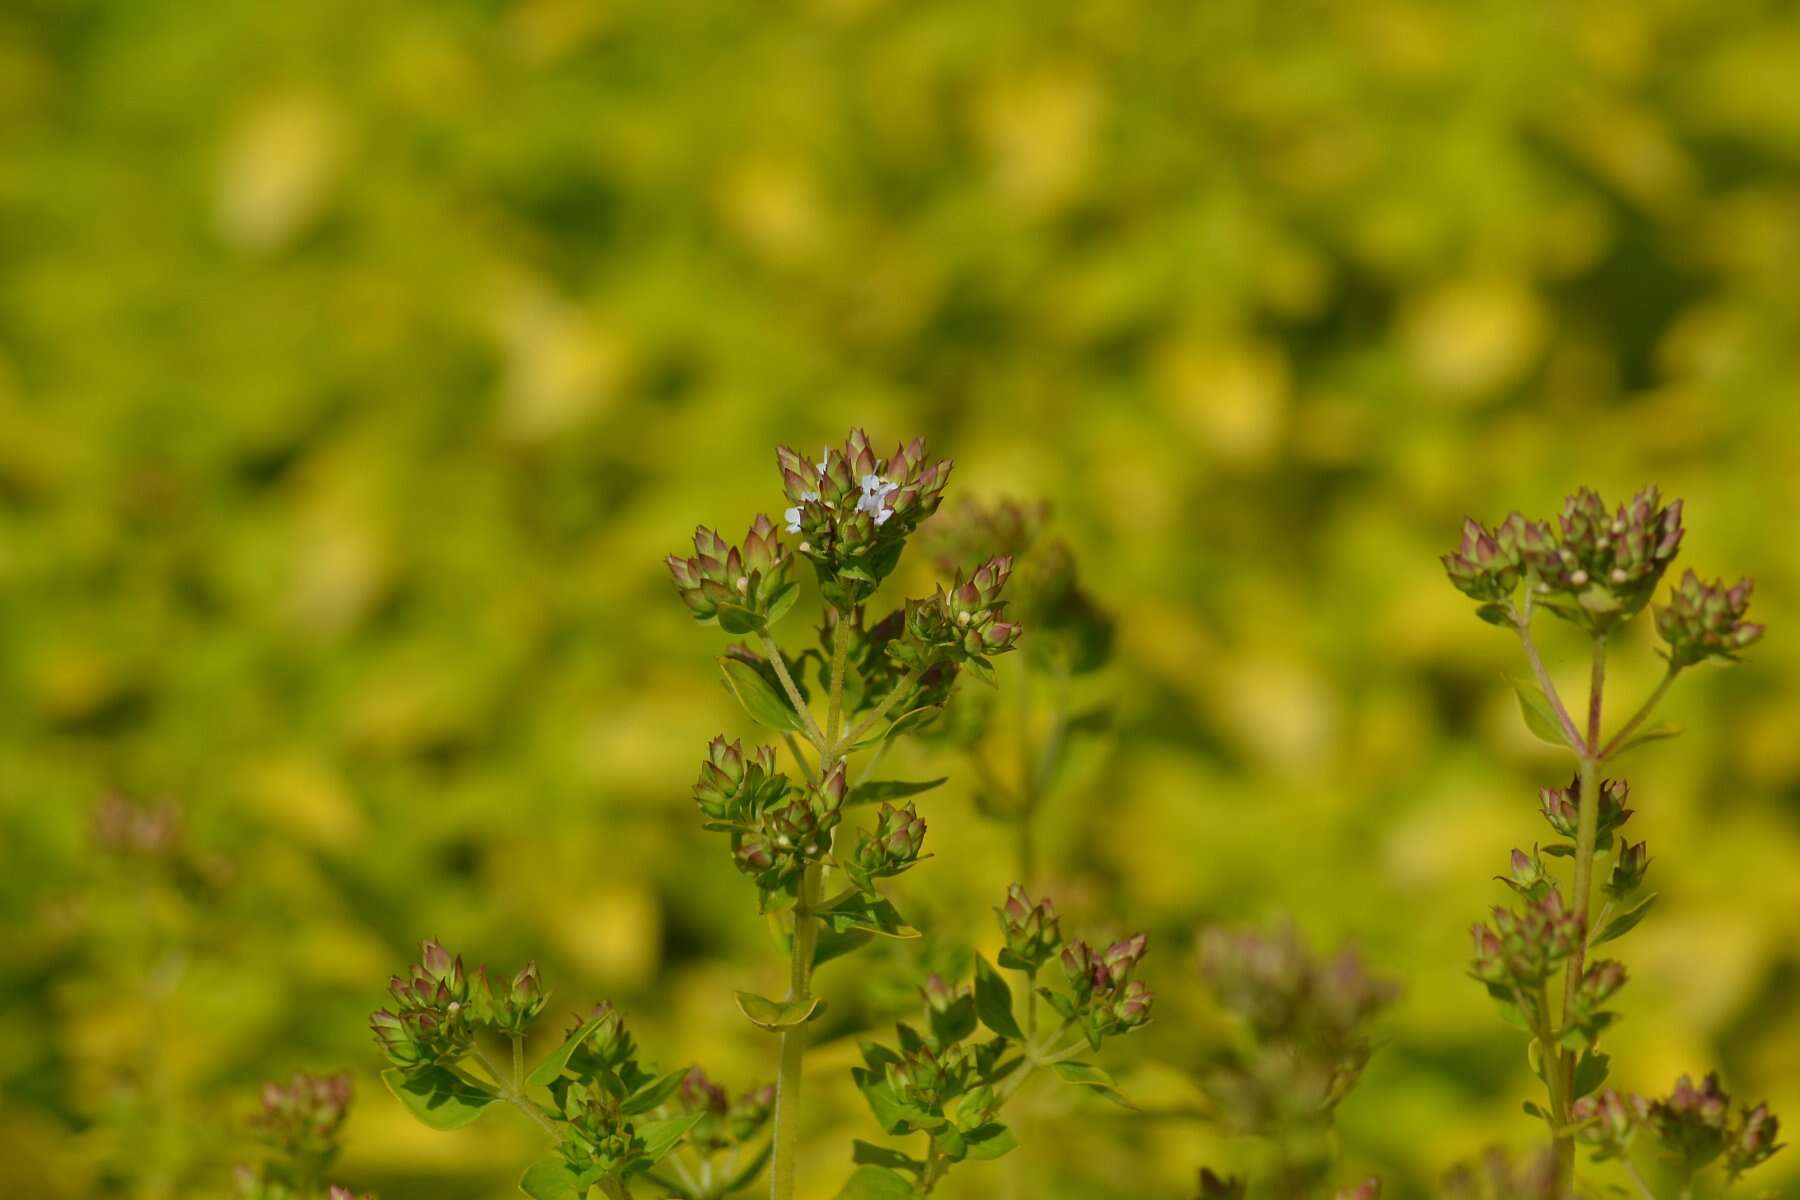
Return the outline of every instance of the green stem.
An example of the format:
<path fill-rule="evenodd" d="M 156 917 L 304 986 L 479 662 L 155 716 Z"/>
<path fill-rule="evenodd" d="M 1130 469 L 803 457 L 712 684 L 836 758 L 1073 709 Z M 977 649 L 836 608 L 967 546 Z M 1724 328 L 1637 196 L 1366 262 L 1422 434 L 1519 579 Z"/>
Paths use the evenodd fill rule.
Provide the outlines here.
<path fill-rule="evenodd" d="M 1557 1196 L 1573 1196 L 1574 1142 L 1569 1134 L 1561 1132 L 1569 1123 L 1569 1102 L 1565 1062 L 1551 1026 L 1550 1001 L 1547 987 L 1540 985 L 1534 998 L 1535 1033 L 1540 1046 L 1552 1123 L 1555 1128 L 1555 1158 L 1559 1184 Z"/>
<path fill-rule="evenodd" d="M 805 1023 L 783 1030 L 776 1086 L 771 1177 L 771 1200 L 792 1200 L 795 1190 L 799 1124 L 798 1113 L 807 1031 Z M 821 868 L 818 863 L 808 864 L 802 877 L 795 917 L 788 1000 L 801 1002 L 809 998 L 812 962 L 816 948 L 819 919 L 811 914 L 819 903 Z"/>
<path fill-rule="evenodd" d="M 611 1200 L 630 1200 L 632 1194 L 629 1182 L 615 1176 L 608 1176 L 600 1179 L 600 1187 Z"/>
<path fill-rule="evenodd" d="M 810 708 L 802 697 L 789 672 L 779 646 L 766 631 L 762 630 L 759 635 L 768 657 L 791 703 L 804 724 L 807 737 L 817 746 L 824 747 L 826 743 L 825 739 Z"/>
<path fill-rule="evenodd" d="M 923 668 L 915 667 L 905 673 L 893 691 L 858 725 L 838 743 L 834 744 L 834 751 L 840 756 L 845 750 L 854 745 L 879 722 L 902 696 L 909 692 L 923 673 Z"/>
<path fill-rule="evenodd" d="M 520 1090 L 509 1085 L 503 1076 L 477 1044 L 471 1047 L 473 1057 L 491 1078 L 495 1088 L 502 1098 L 528 1116 L 547 1134 L 554 1140 L 560 1143 L 562 1139 L 556 1127 L 542 1111 Z"/>
<path fill-rule="evenodd" d="M 833 639 L 827 722 L 825 729 L 828 744 L 835 745 L 841 728 L 842 702 L 849 639 L 846 632 L 844 615 L 835 606 L 829 609 L 828 621 Z"/>
<path fill-rule="evenodd" d="M 515 1032 L 510 1035 L 512 1047 L 512 1087 L 515 1092 L 524 1093 L 523 1035 Z"/>
<path fill-rule="evenodd" d="M 791 756 L 809 783 L 816 785 L 818 781 L 817 774 L 805 757 L 799 743 L 792 733 L 784 733 L 783 738 Z"/>
<path fill-rule="evenodd" d="M 1623 727 L 1605 745 L 1598 757 L 1603 760 L 1617 752 L 1628 738 L 1653 712 L 1683 669 L 1672 662 L 1659 683 L 1645 702 Z"/>
<path fill-rule="evenodd" d="M 1631 1180 L 1640 1196 L 1645 1200 L 1657 1200 L 1657 1198 L 1642 1176 L 1635 1164 L 1629 1157 L 1624 1157 L 1621 1161 L 1627 1176 Z"/>

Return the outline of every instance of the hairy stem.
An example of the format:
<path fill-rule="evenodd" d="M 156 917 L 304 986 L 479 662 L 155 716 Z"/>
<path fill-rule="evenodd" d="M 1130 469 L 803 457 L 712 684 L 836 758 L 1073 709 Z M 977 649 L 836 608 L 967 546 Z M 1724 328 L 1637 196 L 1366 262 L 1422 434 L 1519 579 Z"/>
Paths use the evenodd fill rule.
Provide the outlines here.
<path fill-rule="evenodd" d="M 827 720 L 825 732 L 829 744 L 835 744 L 841 729 L 842 699 L 846 668 L 848 641 L 845 615 L 834 606 L 829 610 L 828 623 L 831 629 L 833 642 Z"/>
<path fill-rule="evenodd" d="M 890 694 L 859 724 L 834 745 L 838 756 L 855 744 L 884 718 L 895 703 L 911 690 L 923 673 L 923 669 L 916 667 L 907 671 Z"/>
<path fill-rule="evenodd" d="M 1574 1142 L 1571 1136 L 1560 1131 L 1569 1124 L 1569 1107 L 1567 1063 L 1556 1042 L 1551 1020 L 1551 1003 L 1547 986 L 1540 986 L 1533 1000 L 1535 1033 L 1540 1046 L 1552 1124 L 1559 1131 L 1555 1135 L 1555 1158 L 1559 1187 L 1556 1194 L 1560 1196 L 1573 1195 Z"/>
<path fill-rule="evenodd" d="M 559 1143 L 562 1139 L 556 1127 L 536 1104 L 527 1097 L 521 1089 L 511 1086 L 479 1046 L 471 1046 L 472 1053 L 477 1062 L 490 1077 L 502 1098 L 528 1116 L 547 1134 Z"/>
<path fill-rule="evenodd" d="M 759 635 L 768 657 L 791 703 L 804 724 L 807 737 L 817 746 L 824 747 L 826 742 L 816 720 L 790 675 L 779 646 L 764 629 Z"/>
<path fill-rule="evenodd" d="M 1681 667 L 1671 663 L 1655 689 L 1640 708 L 1612 738 L 1599 753 L 1598 757 L 1603 760 L 1617 752 L 1629 737 L 1653 712 L 1681 672 Z"/>
<path fill-rule="evenodd" d="M 798 741 L 791 733 L 784 733 L 783 738 L 791 756 L 809 783 L 816 785 L 818 781 L 818 777 L 810 762 L 806 759 Z"/>
<path fill-rule="evenodd" d="M 783 1030 L 776 1086 L 771 1177 L 771 1200 L 792 1200 L 795 1190 L 799 1116 L 798 1112 L 807 1032 L 805 1024 Z M 818 907 L 822 868 L 814 862 L 804 870 L 796 909 L 788 1000 L 803 1001 L 810 997 L 811 972 L 820 919 L 810 914 Z"/>

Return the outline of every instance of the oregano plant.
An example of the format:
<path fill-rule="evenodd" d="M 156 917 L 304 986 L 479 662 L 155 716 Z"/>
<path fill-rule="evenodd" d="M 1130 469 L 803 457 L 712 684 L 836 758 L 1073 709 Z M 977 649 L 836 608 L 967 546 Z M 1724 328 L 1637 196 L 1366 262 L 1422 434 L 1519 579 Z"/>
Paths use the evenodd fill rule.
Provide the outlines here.
<path fill-rule="evenodd" d="M 1543 788 L 1538 799 L 1552 839 L 1529 850 L 1513 849 L 1503 882 L 1515 897 L 1473 928 L 1472 974 L 1528 1036 L 1531 1065 L 1544 1086 L 1544 1103 L 1526 1102 L 1525 1112 L 1543 1121 L 1553 1144 L 1544 1193 L 1557 1198 L 1577 1194 L 1577 1143 L 1591 1147 L 1595 1161 L 1618 1160 L 1635 1191 L 1646 1200 L 1716 1194 L 1777 1151 L 1777 1122 L 1764 1105 L 1734 1108 L 1712 1074 L 1698 1088 L 1684 1076 L 1666 1098 L 1650 1100 L 1606 1087 L 1612 1059 L 1601 1047 L 1618 1014 L 1608 1006 L 1628 980 L 1624 963 L 1595 953 L 1627 935 L 1647 916 L 1657 896 L 1645 887 L 1651 859 L 1647 844 L 1624 833 L 1632 814 L 1628 782 L 1608 773 L 1632 749 L 1679 732 L 1671 725 L 1649 723 L 1676 679 L 1705 662 L 1732 662 L 1763 635 L 1763 627 L 1745 619 L 1753 584 L 1707 583 L 1689 570 L 1659 607 L 1652 596 L 1682 546 L 1682 502 L 1664 505 L 1656 488 L 1647 488 L 1615 511 L 1585 487 L 1568 497 L 1554 526 L 1513 513 L 1492 530 L 1469 519 L 1459 548 L 1442 559 L 1453 585 L 1478 602 L 1477 616 L 1516 635 L 1531 675 L 1514 683 L 1530 731 L 1569 753 L 1575 762 L 1568 784 Z M 1625 626 L 1650 607 L 1666 664 L 1659 683 L 1626 719 L 1608 731 L 1606 711 L 1608 657 Z M 1543 615 L 1574 625 L 1589 642 L 1590 666 L 1586 705 L 1570 709 L 1554 684 L 1536 640 L 1536 621 Z M 1638 1161 L 1645 1149 L 1654 1155 L 1674 1192 L 1657 1193 Z"/>
<path fill-rule="evenodd" d="M 694 533 L 694 554 L 665 560 L 679 595 L 697 621 L 737 638 L 719 657 L 722 682 L 748 716 L 780 742 L 749 747 L 720 735 L 707 744 L 692 791 L 704 828 L 723 836 L 731 864 L 746 878 L 786 954 L 788 986 L 778 997 L 737 990 L 741 1015 L 776 1038 L 774 1084 L 752 1088 L 735 1101 L 696 1068 L 658 1069 L 643 1061 L 618 1012 L 605 1003 L 573 1021 L 558 1049 L 527 1071 L 522 1047 L 548 1000 L 533 964 L 500 982 L 428 940 L 417 964 L 390 984 L 394 1002 L 371 1019 L 390 1064 L 383 1080 L 420 1121 L 446 1131 L 469 1124 L 495 1105 L 510 1105 L 541 1129 L 552 1149 L 524 1172 L 519 1188 L 537 1200 L 633 1197 L 640 1185 L 692 1200 L 743 1194 L 766 1172 L 773 1200 L 794 1197 L 808 1033 L 827 1003 L 812 984 L 816 967 L 881 939 L 918 938 L 882 887 L 925 859 L 926 824 L 913 799 L 947 781 L 881 778 L 878 768 L 890 744 L 937 725 L 964 678 L 995 685 L 994 658 L 1014 650 L 1024 632 L 1005 599 L 1013 558 L 1000 553 L 953 568 L 949 580 L 878 615 L 871 609 L 920 524 L 939 508 L 953 464 L 931 459 L 921 438 L 880 457 L 860 429 L 815 460 L 782 446 L 775 456 L 786 504 L 781 523 L 759 514 L 737 545 L 703 525 Z M 1064 944 L 1054 909 L 1015 885 L 998 911 L 1006 947 L 995 966 L 977 958 L 973 984 L 956 987 L 934 974 L 923 980 L 924 1021 L 897 1028 L 898 1046 L 867 1044 L 854 1081 L 889 1134 L 924 1134 L 924 1157 L 862 1143 L 846 1149 L 846 1199 L 928 1195 L 955 1163 L 1000 1156 L 1017 1142 L 997 1117 L 1006 1100 L 1041 1067 L 1078 1087 L 1118 1096 L 1110 1075 L 1077 1057 L 1149 1022 L 1151 990 L 1133 974 L 1147 947 L 1140 934 L 1098 949 L 1080 940 Z M 810 562 L 820 605 L 811 635 L 783 646 L 774 631 L 800 600 L 795 561 Z M 1053 959 L 1062 985 L 1039 984 Z M 1019 1000 L 999 971 L 1021 975 Z"/>

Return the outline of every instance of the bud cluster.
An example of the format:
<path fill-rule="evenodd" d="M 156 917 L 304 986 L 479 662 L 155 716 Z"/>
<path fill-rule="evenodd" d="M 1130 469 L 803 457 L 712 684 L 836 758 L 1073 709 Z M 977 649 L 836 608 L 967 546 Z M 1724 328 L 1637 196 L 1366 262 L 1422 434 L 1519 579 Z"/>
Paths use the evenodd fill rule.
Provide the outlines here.
<path fill-rule="evenodd" d="M 788 790 L 787 778 L 776 770 L 774 748 L 762 745 L 746 756 L 741 740 L 727 743 L 721 734 L 708 743 L 708 759 L 702 763 L 693 791 L 695 801 L 707 817 L 728 827 L 750 827 L 761 813 L 784 799 Z"/>
<path fill-rule="evenodd" d="M 689 1134 L 689 1143 L 708 1155 L 736 1150 L 752 1140 L 766 1126 L 773 1111 L 775 1092 L 773 1085 L 763 1085 L 746 1091 L 734 1100 L 729 1097 L 725 1088 L 713 1082 L 700 1066 L 693 1066 L 683 1078 L 675 1099 L 684 1112 L 703 1114 Z"/>
<path fill-rule="evenodd" d="M 847 610 L 866 600 L 896 565 L 908 535 L 938 508 L 953 465 L 949 460 L 930 462 L 922 437 L 897 448 L 889 458 L 877 458 L 862 429 L 852 429 L 842 447 L 827 448 L 816 464 L 785 445 L 777 449 L 777 461 L 789 507 L 784 514 L 787 531 L 799 536 L 798 551 L 814 564 L 826 602 Z"/>
<path fill-rule="evenodd" d="M 1146 935 L 1139 933 L 1098 951 L 1080 939 L 1064 945 L 1059 956 L 1069 990 L 1065 995 L 1040 987 L 1039 992 L 1066 1020 L 1078 1023 L 1091 1047 L 1098 1050 L 1103 1038 L 1131 1031 L 1148 1023 L 1154 998 L 1146 982 L 1131 978 L 1147 947 Z"/>
<path fill-rule="evenodd" d="M 1611 848 L 1613 834 L 1629 820 L 1634 811 L 1626 807 L 1629 797 L 1629 784 L 1621 778 L 1600 781 L 1596 829 L 1596 850 L 1603 852 Z M 1542 815 L 1555 833 L 1572 840 L 1578 836 L 1579 818 L 1582 785 L 1578 774 L 1566 788 L 1542 788 L 1539 793 Z"/>
<path fill-rule="evenodd" d="M 717 622 L 729 632 L 749 632 L 780 618 L 798 594 L 786 577 L 791 563 L 772 520 L 765 515 L 757 515 L 739 548 L 705 526 L 697 527 L 694 537 L 695 555 L 686 559 L 672 553 L 665 560 L 680 596 L 698 621 Z"/>
<path fill-rule="evenodd" d="M 1697 1086 L 1689 1076 L 1681 1076 L 1667 1097 L 1649 1099 L 1608 1088 L 1577 1101 L 1571 1110 L 1571 1119 L 1582 1126 L 1577 1137 L 1595 1150 L 1595 1161 L 1624 1157 L 1639 1131 L 1647 1132 L 1684 1181 L 1717 1162 L 1722 1162 L 1731 1181 L 1764 1162 L 1783 1147 L 1778 1142 L 1779 1122 L 1764 1103 L 1732 1112 L 1732 1098 L 1723 1091 L 1716 1074 L 1708 1074 Z"/>
<path fill-rule="evenodd" d="M 292 1200 L 314 1194 L 324 1173 L 338 1156 L 340 1137 L 353 1096 L 351 1077 L 346 1073 L 324 1076 L 299 1073 L 286 1082 L 269 1082 L 262 1085 L 260 1109 L 249 1119 L 250 1129 L 268 1150 L 265 1160 L 256 1166 L 243 1165 L 235 1169 L 236 1192 L 244 1200 Z M 349 1190 L 333 1187 L 331 1196 L 356 1200 Z"/>
<path fill-rule="evenodd" d="M 1612 513 L 1596 492 L 1584 487 L 1566 499 L 1555 534 L 1548 522 L 1532 521 L 1515 512 L 1493 530 L 1467 519 L 1458 549 L 1442 558 L 1447 574 L 1459 591 L 1489 606 L 1510 604 L 1522 579 L 1533 579 L 1534 600 L 1555 614 L 1598 632 L 1641 611 L 1678 551 L 1683 536 L 1681 500 L 1664 507 L 1656 488 L 1647 488 Z"/>
<path fill-rule="evenodd" d="M 1006 946 L 998 958 L 1001 966 L 1034 974 L 1060 950 L 1062 940 L 1059 922 L 1052 903 L 1047 897 L 1034 903 L 1019 883 L 1012 883 L 1009 887 L 1005 903 L 996 912 Z"/>
<path fill-rule="evenodd" d="M 846 765 L 840 760 L 823 780 L 797 791 L 783 790 L 781 798 L 727 827 L 731 832 L 733 855 L 738 869 L 753 878 L 764 897 L 765 909 L 775 897 L 791 895 L 794 884 L 809 863 L 820 861 L 831 852 L 833 833 L 840 821 L 847 788 Z"/>
<path fill-rule="evenodd" d="M 890 647 L 890 652 L 903 666 L 922 668 L 941 662 L 985 664 L 986 658 L 1012 650 L 1023 630 L 1018 623 L 1003 619 L 1006 602 L 999 598 L 1012 572 L 1012 559 L 1003 557 L 987 561 L 965 580 L 959 570 L 949 590 L 939 585 L 933 596 L 907 601 L 905 613 L 906 637 Z"/>
<path fill-rule="evenodd" d="M 1542 985 L 1556 968 L 1582 945 L 1585 924 L 1581 916 L 1566 909 L 1560 890 L 1552 885 L 1539 898 L 1526 903 L 1519 912 L 1497 905 L 1492 911 L 1491 924 L 1478 923 L 1471 929 L 1475 949 L 1470 973 L 1498 994 L 1510 995 L 1530 991 Z"/>
<path fill-rule="evenodd" d="M 1711 657 L 1733 659 L 1737 653 L 1758 641 L 1765 631 L 1761 624 L 1744 621 L 1754 584 L 1746 577 L 1727 589 L 1721 579 L 1707 585 L 1690 569 L 1677 587 L 1672 588 L 1668 605 L 1655 611 L 1657 632 L 1668 645 L 1671 663 L 1678 668 L 1693 665 Z"/>
<path fill-rule="evenodd" d="M 927 826 L 910 801 L 898 808 L 886 802 L 881 804 L 873 831 L 862 831 L 851 863 L 846 868 L 863 891 L 872 891 L 870 881 L 902 874 L 920 859 Z"/>
<path fill-rule="evenodd" d="M 540 1014 L 548 1000 L 534 963 L 528 963 L 505 984 L 491 987 L 485 966 L 466 972 L 460 955 L 453 957 L 438 942 L 429 939 L 422 943 L 420 960 L 405 977 L 393 976 L 388 987 L 395 1001 L 395 1010 L 381 1009 L 371 1015 L 371 1028 L 389 1060 L 402 1067 L 451 1062 L 467 1054 L 479 1029 L 513 1033 L 523 1032 Z"/>

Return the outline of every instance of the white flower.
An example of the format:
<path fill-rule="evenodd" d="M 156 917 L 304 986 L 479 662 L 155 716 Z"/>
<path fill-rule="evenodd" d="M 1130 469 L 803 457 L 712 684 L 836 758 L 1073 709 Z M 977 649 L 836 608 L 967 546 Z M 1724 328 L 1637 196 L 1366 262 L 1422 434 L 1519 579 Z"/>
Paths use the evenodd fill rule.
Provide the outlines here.
<path fill-rule="evenodd" d="M 822 477 L 827 473 L 830 451 L 829 446 L 822 451 L 822 457 L 820 462 L 816 464 L 818 473 Z"/>
<path fill-rule="evenodd" d="M 786 528 L 789 533 L 799 532 L 801 525 L 801 510 L 798 505 L 785 510 L 783 515 L 786 522 Z M 820 500 L 820 493 L 812 491 L 803 491 L 800 498 L 802 502 L 815 501 Z"/>
<path fill-rule="evenodd" d="M 881 478 L 875 474 L 871 473 L 864 476 L 860 483 L 862 494 L 856 505 L 857 510 L 870 513 L 878 527 L 884 524 L 892 515 L 891 511 L 884 507 L 887 497 L 893 492 L 898 490 L 899 485 Z"/>

